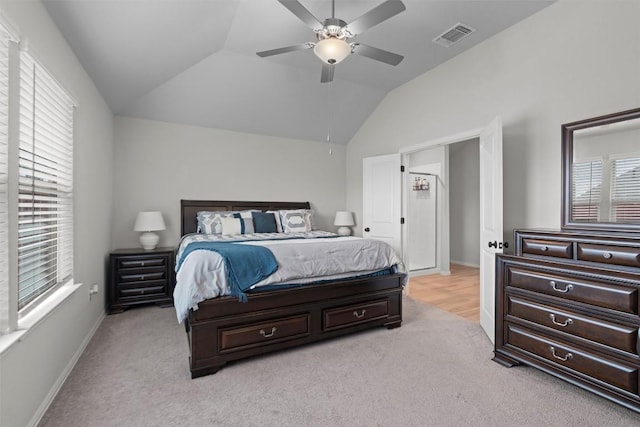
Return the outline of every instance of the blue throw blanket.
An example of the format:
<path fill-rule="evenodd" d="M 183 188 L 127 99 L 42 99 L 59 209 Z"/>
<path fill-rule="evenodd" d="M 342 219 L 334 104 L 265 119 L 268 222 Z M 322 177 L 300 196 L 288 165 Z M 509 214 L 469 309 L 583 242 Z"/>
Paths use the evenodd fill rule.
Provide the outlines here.
<path fill-rule="evenodd" d="M 226 269 L 231 295 L 239 297 L 240 301 L 246 302 L 247 298 L 244 291 L 248 290 L 251 286 L 272 274 L 277 270 L 278 266 L 277 262 L 271 251 L 265 247 L 242 244 L 237 244 L 226 242 L 212 242 L 205 241 L 201 242 L 192 242 L 185 248 L 178 261 L 178 269 L 188 254 L 196 250 L 206 250 L 213 251 L 219 254 L 223 260 Z"/>

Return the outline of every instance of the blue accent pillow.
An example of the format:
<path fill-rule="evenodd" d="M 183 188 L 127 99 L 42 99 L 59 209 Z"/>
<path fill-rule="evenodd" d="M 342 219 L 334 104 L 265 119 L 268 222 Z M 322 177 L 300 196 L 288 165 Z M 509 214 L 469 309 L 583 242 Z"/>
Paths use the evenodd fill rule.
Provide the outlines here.
<path fill-rule="evenodd" d="M 274 214 L 272 213 L 252 212 L 252 216 L 254 224 L 254 228 L 256 233 L 277 233 L 277 227 Z"/>

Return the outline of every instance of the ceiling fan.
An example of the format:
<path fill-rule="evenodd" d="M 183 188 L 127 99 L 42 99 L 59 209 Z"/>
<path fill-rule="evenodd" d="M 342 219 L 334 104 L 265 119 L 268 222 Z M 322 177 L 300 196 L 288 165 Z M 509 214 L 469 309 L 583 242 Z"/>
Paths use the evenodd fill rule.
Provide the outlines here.
<path fill-rule="evenodd" d="M 349 42 L 349 40 L 370 28 L 392 17 L 406 9 L 401 0 L 387 0 L 363 15 L 348 24 L 343 20 L 335 18 L 335 0 L 332 0 L 332 11 L 331 18 L 326 18 L 321 22 L 312 14 L 297 0 L 277 0 L 313 30 L 316 35 L 317 42 L 308 42 L 266 51 L 257 52 L 257 56 L 264 57 L 295 51 L 314 48 L 314 52 L 323 62 L 321 77 L 321 83 L 332 82 L 334 73 L 334 66 L 352 53 L 357 54 L 392 65 L 397 65 L 405 58 L 401 55 L 356 42 Z"/>

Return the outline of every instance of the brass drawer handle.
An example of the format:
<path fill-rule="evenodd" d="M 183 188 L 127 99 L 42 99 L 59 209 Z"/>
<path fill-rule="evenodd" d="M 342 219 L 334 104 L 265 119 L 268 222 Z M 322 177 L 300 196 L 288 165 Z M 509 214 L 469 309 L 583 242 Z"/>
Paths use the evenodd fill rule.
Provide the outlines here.
<path fill-rule="evenodd" d="M 571 318 L 567 318 L 564 322 L 560 322 L 556 321 L 556 318 L 554 314 L 550 312 L 549 316 L 553 324 L 563 327 L 573 324 L 573 320 Z"/>
<path fill-rule="evenodd" d="M 277 328 L 276 327 L 272 327 L 271 330 L 272 331 L 268 333 L 263 329 L 262 329 L 259 331 L 262 337 L 267 338 L 269 338 L 273 336 L 277 330 Z"/>
<path fill-rule="evenodd" d="M 565 293 L 569 292 L 573 287 L 573 285 L 569 284 L 566 285 L 565 289 L 560 289 L 556 287 L 556 282 L 554 281 L 550 281 L 550 285 L 553 289 L 553 290 L 558 292 Z"/>
<path fill-rule="evenodd" d="M 569 352 L 563 357 L 557 355 L 554 347 L 550 345 L 549 349 L 551 352 L 553 357 L 564 362 L 565 362 L 573 358 L 573 354 Z"/>
<path fill-rule="evenodd" d="M 357 319 L 363 318 L 366 312 L 365 308 L 364 310 L 363 308 L 359 314 L 357 311 L 354 311 L 353 314 Z"/>
<path fill-rule="evenodd" d="M 606 253 L 603 253 L 603 258 L 606 259 L 610 259 L 612 258 L 612 254 L 608 252 L 604 252 Z"/>

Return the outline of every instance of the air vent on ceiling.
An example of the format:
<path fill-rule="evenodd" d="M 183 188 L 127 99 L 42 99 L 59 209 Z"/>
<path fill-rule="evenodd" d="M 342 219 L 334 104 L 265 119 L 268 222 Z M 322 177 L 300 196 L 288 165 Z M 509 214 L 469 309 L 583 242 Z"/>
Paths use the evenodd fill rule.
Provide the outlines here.
<path fill-rule="evenodd" d="M 457 24 L 450 28 L 445 31 L 433 40 L 431 40 L 435 43 L 445 47 L 449 47 L 475 31 L 475 29 L 467 25 L 461 23 L 457 23 Z"/>

